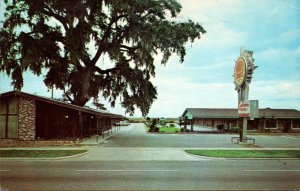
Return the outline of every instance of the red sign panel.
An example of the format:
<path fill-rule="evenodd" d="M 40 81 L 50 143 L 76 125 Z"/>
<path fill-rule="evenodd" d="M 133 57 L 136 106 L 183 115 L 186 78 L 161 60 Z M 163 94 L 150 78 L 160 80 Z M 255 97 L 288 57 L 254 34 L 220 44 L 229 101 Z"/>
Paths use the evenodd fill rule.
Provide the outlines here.
<path fill-rule="evenodd" d="M 250 105 L 248 101 L 243 101 L 241 102 L 240 102 L 238 110 L 239 117 L 250 117 Z"/>

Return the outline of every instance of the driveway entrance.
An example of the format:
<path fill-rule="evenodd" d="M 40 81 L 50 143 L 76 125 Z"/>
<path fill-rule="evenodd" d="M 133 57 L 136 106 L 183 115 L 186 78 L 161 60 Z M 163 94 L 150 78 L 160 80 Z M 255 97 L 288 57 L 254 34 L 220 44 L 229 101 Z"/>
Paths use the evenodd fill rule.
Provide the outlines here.
<path fill-rule="evenodd" d="M 117 133 L 112 135 L 110 139 L 102 147 L 138 147 L 161 148 L 216 148 L 220 147 L 233 148 L 238 148 L 241 146 L 234 144 L 232 144 L 230 140 L 233 135 L 223 134 L 208 134 L 210 135 L 204 134 L 163 134 L 147 133 L 144 124 L 141 123 L 137 124 L 132 124 L 125 127 L 121 127 L 121 130 Z"/>

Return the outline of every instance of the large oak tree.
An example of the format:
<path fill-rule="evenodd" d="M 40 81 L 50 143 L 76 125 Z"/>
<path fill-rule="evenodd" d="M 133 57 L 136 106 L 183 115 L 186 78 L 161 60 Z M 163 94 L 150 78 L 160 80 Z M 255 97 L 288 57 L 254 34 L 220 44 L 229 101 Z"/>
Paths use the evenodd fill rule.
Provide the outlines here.
<path fill-rule="evenodd" d="M 165 64 L 173 53 L 178 54 L 182 63 L 186 54 L 185 47 L 186 42 L 192 42 L 205 32 L 202 26 L 190 20 L 181 22 L 175 19 L 181 10 L 181 5 L 175 0 L 42 0 L 5 0 L 6 6 L 5 19 L 0 30 L 0 72 L 5 71 L 12 79 L 12 83 L 16 89 L 21 89 L 23 85 L 22 72 L 29 70 L 38 75 L 45 72 L 44 81 L 47 87 L 53 87 L 63 90 L 65 99 L 76 105 L 83 106 L 92 98 L 96 100 L 101 95 L 114 106 L 116 101 L 120 96 L 122 105 L 128 113 L 132 114 L 136 107 L 140 109 L 143 115 L 148 114 L 151 105 L 157 96 L 156 89 L 149 79 L 155 76 L 154 56 L 158 54 L 162 54 L 161 64 Z M 109 68 L 104 61 L 103 57 L 108 57 L 110 63 Z"/>

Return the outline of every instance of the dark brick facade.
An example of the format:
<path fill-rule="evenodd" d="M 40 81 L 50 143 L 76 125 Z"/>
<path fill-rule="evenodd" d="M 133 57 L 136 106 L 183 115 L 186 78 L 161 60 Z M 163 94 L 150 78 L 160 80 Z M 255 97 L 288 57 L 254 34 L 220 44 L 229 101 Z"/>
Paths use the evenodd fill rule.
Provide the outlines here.
<path fill-rule="evenodd" d="M 35 133 L 36 115 L 36 107 L 35 100 L 28 98 L 23 97 L 19 97 L 19 121 L 18 119 L 19 127 L 19 140 L 35 140 Z"/>
<path fill-rule="evenodd" d="M 111 129 L 113 119 L 117 122 L 123 119 L 124 117 L 120 115 L 114 114 L 104 111 L 78 106 L 58 100 L 47 98 L 18 91 L 12 91 L 6 93 L 0 94 L 0 113 L 2 122 L 0 130 L 1 140 L 8 139 L 13 142 L 18 141 L 30 144 L 30 142 L 34 142 L 38 141 L 39 144 L 46 140 L 57 141 L 65 140 L 71 142 L 98 134 L 98 135 L 104 130 Z M 57 142 L 58 145 L 62 143 Z M 106 123 L 107 120 L 110 123 Z"/>

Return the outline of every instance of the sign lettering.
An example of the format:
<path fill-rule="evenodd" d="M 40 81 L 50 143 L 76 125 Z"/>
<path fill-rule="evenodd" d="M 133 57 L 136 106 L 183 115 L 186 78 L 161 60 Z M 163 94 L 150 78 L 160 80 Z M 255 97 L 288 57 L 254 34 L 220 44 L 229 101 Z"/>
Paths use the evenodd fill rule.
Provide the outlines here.
<path fill-rule="evenodd" d="M 259 117 L 258 102 L 257 100 L 250 100 L 246 101 L 241 101 L 238 108 L 238 113 L 239 117 L 246 117 L 257 118 Z"/>
<path fill-rule="evenodd" d="M 239 117 L 249 117 L 250 115 L 250 109 L 248 101 L 241 101 L 239 105 L 238 111 Z"/>

